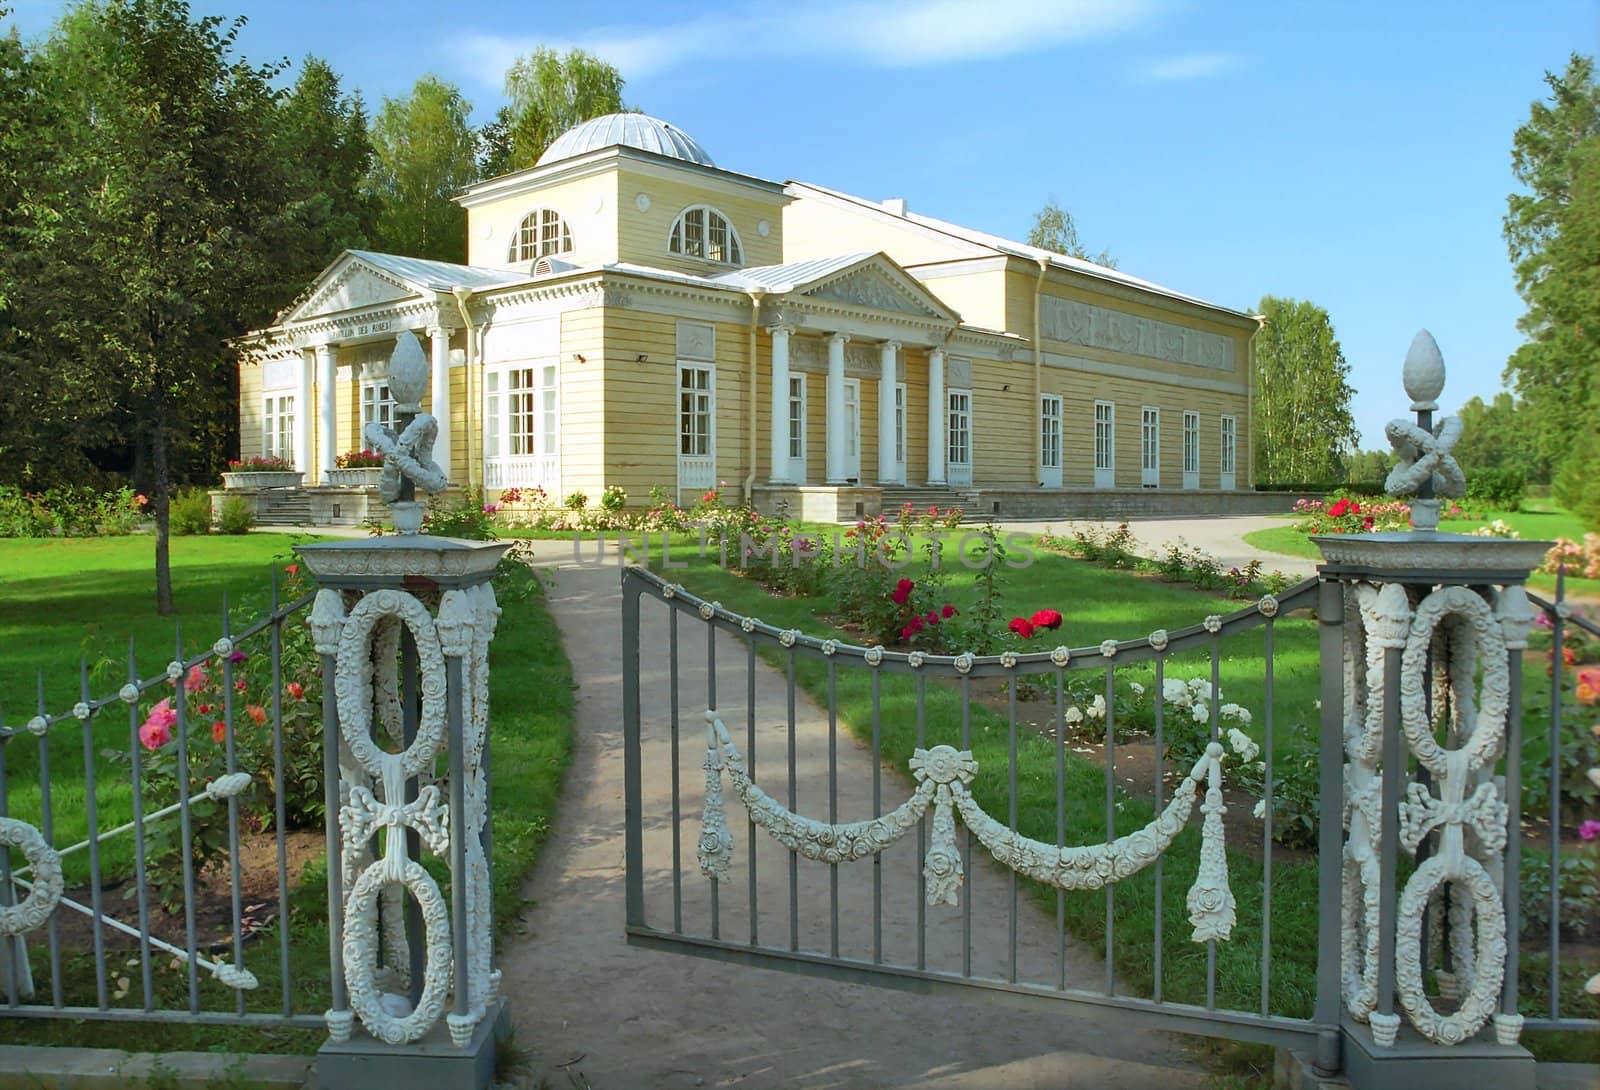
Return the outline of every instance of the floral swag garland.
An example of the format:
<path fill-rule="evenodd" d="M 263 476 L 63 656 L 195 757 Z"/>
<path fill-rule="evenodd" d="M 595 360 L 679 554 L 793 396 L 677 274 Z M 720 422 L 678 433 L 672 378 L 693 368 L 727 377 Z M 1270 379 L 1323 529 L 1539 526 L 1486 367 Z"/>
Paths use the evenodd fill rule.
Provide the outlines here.
<path fill-rule="evenodd" d="M 963 875 L 954 833 L 956 812 L 996 861 L 1028 877 L 1062 890 L 1093 890 L 1136 874 L 1160 857 L 1187 823 L 1202 782 L 1206 784 L 1200 865 L 1186 901 L 1195 942 L 1229 939 L 1236 919 L 1236 903 L 1229 887 L 1223 838 L 1221 770 L 1224 748 L 1212 741 L 1155 820 L 1136 831 L 1103 844 L 1062 847 L 1025 837 L 988 815 L 967 789 L 979 767 L 972 754 L 944 745 L 916 749 L 909 764 L 917 785 L 908 799 L 880 818 L 834 825 L 814 820 L 784 808 L 751 780 L 718 712 L 706 711 L 705 798 L 697 856 L 701 874 L 721 882 L 730 881 L 734 842 L 725 814 L 722 783 L 725 775 L 753 821 L 780 843 L 808 859 L 833 864 L 859 860 L 882 851 L 914 828 L 932 805 L 932 839 L 923 863 L 927 904 L 957 906 Z"/>

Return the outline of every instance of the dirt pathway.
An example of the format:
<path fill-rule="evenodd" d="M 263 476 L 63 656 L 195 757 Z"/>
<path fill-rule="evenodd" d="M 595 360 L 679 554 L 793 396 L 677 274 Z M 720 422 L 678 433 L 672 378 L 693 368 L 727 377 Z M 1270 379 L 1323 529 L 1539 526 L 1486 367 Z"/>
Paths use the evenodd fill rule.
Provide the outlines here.
<path fill-rule="evenodd" d="M 1091 1022 L 1065 1006 L 1058 1012 L 1014 1008 L 971 997 L 929 997 L 628 947 L 623 936 L 623 777 L 618 572 L 614 566 L 572 567 L 570 544 L 551 542 L 540 547 L 541 560 L 559 566 L 550 600 L 579 684 L 574 755 L 549 843 L 526 892 L 534 903 L 500 957 L 520 1043 L 538 1050 L 551 1087 L 636 1088 L 717 1087 L 984 1088 L 1134 1087 L 1201 1088 L 1207 1080 L 1171 1036 L 1128 1028 L 1125 1019 Z M 666 610 L 648 609 L 644 625 L 645 846 L 648 914 L 657 927 L 672 923 L 672 831 L 667 751 Z M 681 900 L 685 931 L 706 933 L 710 909 L 694 859 L 702 785 L 705 637 L 697 622 L 681 619 Z M 918 863 L 913 835 L 883 854 L 883 950 L 892 959 L 914 951 Z M 973 883 L 974 972 L 1003 974 L 1008 948 L 1009 878 L 993 866 L 977 866 Z M 826 817 L 826 715 L 801 692 L 796 709 L 800 810 Z M 756 921 L 764 941 L 782 940 L 788 928 L 787 854 L 758 833 Z M 840 949 L 846 955 L 871 955 L 871 865 L 840 867 Z M 1022 899 L 1018 917 L 1019 977 L 1052 980 L 1059 971 L 1054 917 Z M 724 938 L 749 937 L 747 833 L 742 806 L 730 796 L 727 813 L 737 841 L 733 881 L 723 890 L 720 924 Z M 872 756 L 841 731 L 838 745 L 840 821 L 871 814 Z M 717 647 L 722 714 L 743 744 L 748 677 L 743 643 L 726 637 Z M 828 948 L 827 868 L 800 861 L 800 947 Z M 757 664 L 758 753 L 782 753 L 786 685 L 781 673 Z M 960 911 L 930 908 L 927 946 L 929 967 L 960 965 Z M 1105 981 L 1100 953 L 1069 941 L 1066 974 L 1077 986 L 1096 987 Z M 884 772 L 884 808 L 905 797 L 904 780 Z M 766 783 L 781 799 L 786 785 Z"/>

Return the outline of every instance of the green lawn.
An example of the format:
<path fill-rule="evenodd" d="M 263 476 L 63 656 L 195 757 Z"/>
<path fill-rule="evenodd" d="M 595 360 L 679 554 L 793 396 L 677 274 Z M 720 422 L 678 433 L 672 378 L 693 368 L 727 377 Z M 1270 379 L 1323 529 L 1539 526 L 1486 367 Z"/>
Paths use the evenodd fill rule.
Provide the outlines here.
<path fill-rule="evenodd" d="M 1005 616 L 1058 607 L 1066 616 L 1064 631 L 1041 646 L 1064 642 L 1075 646 L 1142 636 L 1157 628 L 1176 629 L 1240 605 L 1225 598 L 1043 552 L 1028 570 L 1010 573 L 1004 585 Z M 1317 894 L 1315 865 L 1277 854 L 1274 861 L 1271 937 L 1271 1010 L 1286 1015 L 1308 1015 L 1313 1001 Z M 696 593 L 771 624 L 857 642 L 839 628 L 831 599 L 769 595 L 759 584 L 703 559 L 672 575 Z M 1206 947 L 1191 943 L 1183 900 L 1197 866 L 1199 840 L 1197 815 L 1165 856 L 1163 994 L 1170 1000 L 1204 1002 Z M 1238 922 L 1231 942 L 1217 944 L 1217 1000 L 1220 1006 L 1254 1010 L 1259 1000 L 1262 917 L 1261 862 L 1230 848 L 1230 884 L 1238 902 Z M 1275 627 L 1275 738 L 1307 744 L 1316 739 L 1318 659 L 1314 622 L 1301 615 L 1280 617 Z M 1133 989 L 1148 995 L 1153 983 L 1156 916 L 1153 877 L 1148 870 L 1114 887 L 1117 970 Z M 1018 810 L 1020 831 L 1049 843 L 1055 840 L 1055 743 L 1023 727 L 1018 740 Z M 976 704 L 970 710 L 972 749 L 980 766 L 973 793 L 991 814 L 1008 812 L 1008 723 L 1004 717 Z M 1260 741 L 1265 731 L 1262 632 L 1258 629 L 1223 641 L 1220 685 L 1227 700 L 1241 703 L 1256 715 L 1251 731 Z M 1106 838 L 1103 767 L 1067 753 L 1066 765 L 1066 843 L 1094 843 Z M 902 675 L 881 676 L 881 745 L 886 763 L 903 770 L 914 746 L 915 681 Z M 836 676 L 840 720 L 860 738 L 871 738 L 871 683 L 866 670 L 842 670 Z M 926 693 L 927 742 L 959 743 L 964 702 L 956 685 L 932 684 Z M 1064 894 L 1066 925 L 1080 939 L 1098 947 L 1104 940 L 1104 895 L 1097 893 Z M 1124 834 L 1151 820 L 1147 791 L 1119 787 L 1115 834 Z M 828 666 L 804 657 L 796 662 L 798 683 L 821 703 L 828 701 Z M 1204 653 L 1170 659 L 1168 676 L 1194 676 L 1210 668 Z M 966 607 L 974 576 L 961 569 L 950 574 L 951 598 Z M 1581 994 L 1581 980 L 1573 976 L 1567 1008 L 1593 1016 L 1600 1004 Z M 1050 702 L 1019 706 L 1019 718 L 1046 719 L 1053 714 Z M 1047 911 L 1054 912 L 1057 893 L 1040 887 L 1033 891 Z M 1118 669 L 1118 680 L 1149 679 L 1148 668 Z M 1273 768 L 1283 776 L 1288 746 L 1279 745 Z M 1068 676 L 1099 678 L 1098 670 Z M 1535 981 L 1524 976 L 1531 996 Z"/>
<path fill-rule="evenodd" d="M 1542 501 L 1531 501 L 1520 511 L 1490 510 L 1480 519 L 1442 519 L 1440 525 L 1442 532 L 1469 533 L 1500 519 L 1511 526 L 1525 539 L 1555 540 L 1558 536 L 1581 541 L 1587 529 L 1582 521 L 1565 510 Z M 1283 525 L 1252 531 L 1242 535 L 1245 543 L 1263 550 L 1296 557 L 1319 559 L 1321 554 L 1314 544 L 1290 522 Z M 1588 597 L 1600 596 L 1600 580 L 1576 578 L 1569 575 L 1566 584 L 1570 593 Z M 1555 584 L 1554 576 L 1536 573 L 1529 579 L 1529 585 L 1545 593 L 1553 593 Z"/>
<path fill-rule="evenodd" d="M 536 575 L 523 569 L 496 583 L 504 610 L 491 653 L 494 899 L 498 927 L 513 921 L 521 906 L 520 883 L 534 863 L 548 828 L 571 744 L 572 674 Z M 153 618 L 148 538 L 0 543 L 0 554 L 12 559 L 0 608 L 7 643 L 5 683 L 31 693 L 33 667 L 18 668 L 10 659 L 17 640 L 31 661 L 66 675 L 70 684 L 60 700 L 76 699 L 76 659 L 89 623 L 91 651 L 104 639 L 125 650 L 128 633 L 141 642 L 140 665 L 155 673 L 172 655 L 171 623 Z M 213 640 L 220 624 L 222 593 L 260 599 L 268 587 L 267 565 L 288 562 L 291 539 L 270 534 L 235 538 L 177 539 L 173 563 L 187 646 Z M 0 1020 L 0 1043 L 72 1045 L 92 1033 L 98 1045 L 144 1051 L 195 1049 L 310 1053 L 326 1036 L 320 1031 L 116 1023 Z M 325 870 L 320 860 L 312 861 L 291 898 L 290 947 L 296 1011 L 318 1013 L 326 1007 L 328 990 Z M 58 759 L 53 737 L 51 775 L 58 847 L 66 843 L 73 816 L 62 800 L 83 797 L 81 733 L 57 727 L 65 744 Z M 277 1011 L 281 1008 L 279 920 L 249 945 L 245 964 L 260 978 L 260 988 L 246 995 L 249 1010 Z M 94 1005 L 93 954 L 64 951 L 62 974 L 68 1003 Z M 9 769 L 13 813 L 22 813 L 29 796 L 37 800 L 36 765 L 19 758 L 36 748 L 28 735 Z M 180 1009 L 187 1004 L 186 972 L 156 957 L 156 1002 Z M 96 789 L 102 822 L 127 808 L 127 786 L 103 780 Z M 43 933 L 29 936 L 35 981 L 48 1003 L 50 974 Z M 139 974 L 124 952 L 110 960 L 111 976 L 131 975 L 133 991 L 116 1006 L 140 1002 Z M 202 1007 L 227 1006 L 226 991 L 201 973 Z M 102 854 L 108 880 L 127 867 L 127 847 L 111 850 L 121 837 Z M 134 918 L 119 889 L 107 895 L 107 911 L 122 918 Z M 103 729 L 126 745 L 126 722 L 113 714 Z M 118 679 L 92 686 L 97 695 L 115 687 Z M 21 590 L 30 606 L 22 608 L 14 592 Z"/>

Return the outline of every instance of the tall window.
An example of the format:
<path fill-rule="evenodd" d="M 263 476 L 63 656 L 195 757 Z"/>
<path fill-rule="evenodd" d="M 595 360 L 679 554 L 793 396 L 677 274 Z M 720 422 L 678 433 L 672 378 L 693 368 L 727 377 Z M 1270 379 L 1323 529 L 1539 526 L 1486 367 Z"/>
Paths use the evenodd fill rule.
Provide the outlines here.
<path fill-rule="evenodd" d="M 710 454 L 711 440 L 711 402 L 710 369 L 701 367 L 683 366 L 680 372 L 680 454 L 687 456 L 704 456 Z"/>
<path fill-rule="evenodd" d="M 484 386 L 486 486 L 493 487 L 559 486 L 559 413 L 557 365 L 549 364 L 490 368 L 484 372 Z"/>
<path fill-rule="evenodd" d="M 971 391 L 951 390 L 948 394 L 948 446 L 947 463 L 965 465 L 971 463 Z"/>
<path fill-rule="evenodd" d="M 279 457 L 293 462 L 295 458 L 294 443 L 295 421 L 295 397 L 291 394 L 269 394 L 264 397 L 262 453 L 267 457 Z"/>
<path fill-rule="evenodd" d="M 805 459 L 806 389 L 805 375 L 790 375 L 789 382 L 788 421 L 788 458 L 803 465 Z"/>
<path fill-rule="evenodd" d="M 569 228 L 557 212 L 548 208 L 536 208 L 525 216 L 511 242 L 507 261 L 514 262 L 534 260 L 541 257 L 571 252 L 573 248 L 572 236 Z"/>
<path fill-rule="evenodd" d="M 723 214 L 708 206 L 694 206 L 681 213 L 673 224 L 669 238 L 670 252 L 736 266 L 743 263 L 741 244 L 735 230 Z"/>
<path fill-rule="evenodd" d="M 364 432 L 367 424 L 375 422 L 387 427 L 393 427 L 395 403 L 386 380 L 368 380 L 361 383 L 361 416 L 363 435 L 360 445 L 365 446 Z"/>
<path fill-rule="evenodd" d="M 1094 407 L 1094 445 L 1095 469 L 1101 471 L 1111 471 L 1114 467 L 1114 404 L 1107 401 L 1096 401 Z"/>
<path fill-rule="evenodd" d="M 1041 469 L 1057 469 L 1061 468 L 1062 450 L 1062 398 L 1057 395 L 1044 395 L 1041 399 L 1040 417 L 1041 437 Z"/>
<path fill-rule="evenodd" d="M 894 442 L 895 462 L 903 466 L 906 461 L 906 387 L 904 383 L 897 383 L 894 390 L 894 421 L 895 427 Z"/>
<path fill-rule="evenodd" d="M 1200 418 L 1197 412 L 1185 411 L 1183 415 L 1183 473 L 1188 474 L 1195 474 L 1199 473 L 1200 453 Z"/>
<path fill-rule="evenodd" d="M 1235 417 L 1231 415 L 1223 415 L 1221 419 L 1220 429 L 1221 441 L 1221 461 L 1220 466 L 1222 474 L 1234 474 L 1236 470 L 1236 438 Z"/>
<path fill-rule="evenodd" d="M 1159 486 L 1160 447 L 1160 415 L 1158 407 L 1143 406 L 1141 416 L 1141 485 L 1146 486 Z"/>

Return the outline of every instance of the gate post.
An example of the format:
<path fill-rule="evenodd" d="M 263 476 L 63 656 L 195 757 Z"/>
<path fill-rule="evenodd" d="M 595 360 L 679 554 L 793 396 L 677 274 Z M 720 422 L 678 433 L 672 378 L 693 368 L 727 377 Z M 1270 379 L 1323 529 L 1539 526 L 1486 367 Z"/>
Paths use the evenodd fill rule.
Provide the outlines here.
<path fill-rule="evenodd" d="M 436 422 L 416 410 L 427 374 L 414 334 L 402 333 L 390 364 L 390 385 L 397 402 L 399 432 L 369 428 L 366 441 L 385 455 L 383 491 L 402 529 L 400 535 L 299 546 L 295 550 L 319 586 L 310 620 L 323 669 L 330 931 L 334 949 L 332 1007 L 326 1015 L 330 1039 L 317 1052 L 317 1084 L 349 1090 L 485 1090 L 493 1076 L 496 1040 L 508 1020 L 492 958 L 493 930 L 488 802 L 489 720 L 488 650 L 499 614 L 490 579 L 509 544 L 467 541 L 418 534 L 424 504 L 413 499 L 413 483 L 435 493 L 446 484 L 430 453 Z M 450 870 L 448 899 L 417 857 L 425 849 Z"/>
<path fill-rule="evenodd" d="M 1424 330 L 1407 355 L 1403 379 L 1418 421 L 1395 420 L 1385 429 L 1401 460 L 1385 484 L 1394 495 L 1414 495 L 1411 530 L 1314 535 L 1323 556 L 1321 612 L 1323 639 L 1323 805 L 1318 1020 L 1337 1014 L 1344 1072 L 1356 1090 L 1441 1090 L 1468 1085 L 1534 1090 L 1535 1065 L 1519 1043 L 1515 946 L 1519 930 L 1515 842 L 1520 835 L 1520 669 L 1532 617 L 1523 584 L 1550 544 L 1437 532 L 1439 496 L 1461 496 L 1465 484 L 1450 452 L 1460 428 L 1453 418 L 1432 422 L 1445 374 L 1437 346 Z M 1343 770 L 1336 812 L 1327 794 L 1330 753 Z M 1332 964 L 1338 967 L 1338 1010 L 1330 1012 L 1325 988 Z M 1337 922 L 1337 953 L 1329 949 L 1331 912 Z M 1331 710 L 1330 687 L 1341 690 Z"/>

